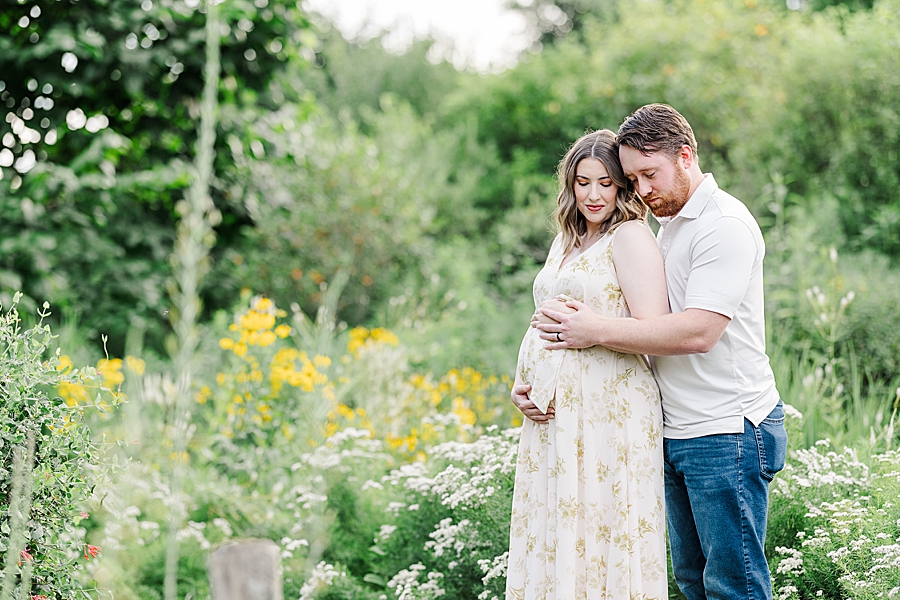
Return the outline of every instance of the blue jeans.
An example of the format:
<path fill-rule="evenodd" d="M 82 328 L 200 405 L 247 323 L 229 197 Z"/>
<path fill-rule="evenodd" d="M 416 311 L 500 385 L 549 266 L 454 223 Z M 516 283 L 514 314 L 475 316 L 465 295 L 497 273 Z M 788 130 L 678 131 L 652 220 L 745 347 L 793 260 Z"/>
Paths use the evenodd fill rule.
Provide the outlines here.
<path fill-rule="evenodd" d="M 764 553 L 768 500 L 768 484 L 784 465 L 787 447 L 783 407 L 781 400 L 758 428 L 745 418 L 743 434 L 712 435 L 691 439 L 664 439 L 666 509 L 674 575 L 681 590 L 689 600 L 714 599 L 770 600 L 772 596 L 770 574 Z"/>

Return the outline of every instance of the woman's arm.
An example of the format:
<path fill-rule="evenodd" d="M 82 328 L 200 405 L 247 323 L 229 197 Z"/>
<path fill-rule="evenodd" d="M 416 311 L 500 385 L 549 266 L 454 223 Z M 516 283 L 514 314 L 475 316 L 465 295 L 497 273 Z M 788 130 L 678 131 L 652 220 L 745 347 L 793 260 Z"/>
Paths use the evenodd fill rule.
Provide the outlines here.
<path fill-rule="evenodd" d="M 663 261 L 657 243 L 648 227 L 636 220 L 620 225 L 615 237 L 612 252 L 613 261 L 620 287 L 632 317 L 641 320 L 660 316 L 670 313 Z"/>

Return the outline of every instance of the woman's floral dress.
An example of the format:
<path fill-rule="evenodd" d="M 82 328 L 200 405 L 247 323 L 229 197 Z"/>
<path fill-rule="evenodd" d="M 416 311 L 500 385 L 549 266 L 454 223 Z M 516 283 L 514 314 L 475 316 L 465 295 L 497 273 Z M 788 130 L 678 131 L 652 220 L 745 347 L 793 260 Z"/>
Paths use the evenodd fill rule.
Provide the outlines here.
<path fill-rule="evenodd" d="M 536 329 L 530 328 L 520 348 L 518 370 L 522 380 L 533 385 L 532 400 L 539 405 L 552 401 L 556 417 L 546 424 L 537 424 L 527 418 L 523 424 L 517 462 L 507 580 L 506 600 L 650 599 L 667 597 L 665 530 L 663 496 L 662 418 L 659 391 L 644 357 L 612 351 L 603 347 L 547 351 Z M 620 317 L 630 316 L 611 260 L 616 228 L 563 267 L 561 235 L 554 240 L 546 263 L 534 281 L 534 306 L 562 294 L 585 303 L 599 314 Z"/>

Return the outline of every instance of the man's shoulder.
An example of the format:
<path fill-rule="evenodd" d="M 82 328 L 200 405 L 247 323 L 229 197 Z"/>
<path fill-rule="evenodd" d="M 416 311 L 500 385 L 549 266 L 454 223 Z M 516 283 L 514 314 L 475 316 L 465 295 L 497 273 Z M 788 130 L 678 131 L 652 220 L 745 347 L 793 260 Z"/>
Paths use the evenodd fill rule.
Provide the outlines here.
<path fill-rule="evenodd" d="M 753 230 L 758 230 L 759 228 L 757 221 L 747 206 L 739 199 L 725 191 L 719 188 L 714 191 L 706 208 L 701 216 L 701 219 L 708 222 L 723 219 L 734 218 L 744 223 Z"/>

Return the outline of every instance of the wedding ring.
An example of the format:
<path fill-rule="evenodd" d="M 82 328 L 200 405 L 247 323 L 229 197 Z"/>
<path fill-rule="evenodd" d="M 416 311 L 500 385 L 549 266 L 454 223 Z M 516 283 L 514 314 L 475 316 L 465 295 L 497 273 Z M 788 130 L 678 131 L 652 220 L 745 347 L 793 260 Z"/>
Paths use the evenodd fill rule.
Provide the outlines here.
<path fill-rule="evenodd" d="M 558 332 L 556 332 L 557 341 L 559 342 L 563 342 L 562 341 L 560 337 L 560 333 Z"/>

